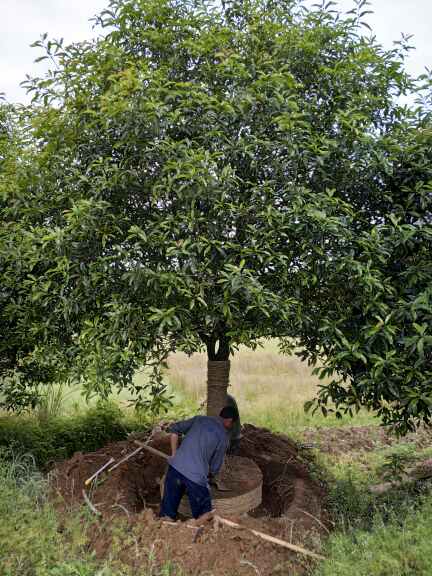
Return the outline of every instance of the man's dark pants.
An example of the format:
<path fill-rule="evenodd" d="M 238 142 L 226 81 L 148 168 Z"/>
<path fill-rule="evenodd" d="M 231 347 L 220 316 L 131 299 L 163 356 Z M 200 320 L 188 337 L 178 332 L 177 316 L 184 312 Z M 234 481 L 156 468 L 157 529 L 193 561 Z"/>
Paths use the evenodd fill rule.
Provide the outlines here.
<path fill-rule="evenodd" d="M 197 518 L 203 514 L 211 511 L 212 507 L 211 500 L 211 496 L 208 488 L 191 481 L 171 466 L 169 466 L 165 481 L 164 490 L 164 494 L 161 505 L 160 513 L 160 517 L 167 516 L 175 520 L 180 502 L 185 492 L 188 496 L 193 518 Z"/>

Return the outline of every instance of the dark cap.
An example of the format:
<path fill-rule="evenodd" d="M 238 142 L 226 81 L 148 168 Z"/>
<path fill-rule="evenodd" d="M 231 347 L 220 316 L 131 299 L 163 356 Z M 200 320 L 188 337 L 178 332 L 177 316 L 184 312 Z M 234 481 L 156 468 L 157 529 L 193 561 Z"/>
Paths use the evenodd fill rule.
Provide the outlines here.
<path fill-rule="evenodd" d="M 238 412 L 234 407 L 230 406 L 225 406 L 221 411 L 219 415 L 221 418 L 226 419 L 231 419 L 236 422 L 239 418 Z"/>

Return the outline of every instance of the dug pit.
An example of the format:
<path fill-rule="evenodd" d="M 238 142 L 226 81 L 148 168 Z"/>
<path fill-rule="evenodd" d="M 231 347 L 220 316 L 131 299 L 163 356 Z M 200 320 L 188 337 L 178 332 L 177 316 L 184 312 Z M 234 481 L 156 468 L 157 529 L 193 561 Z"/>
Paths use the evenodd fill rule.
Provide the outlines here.
<path fill-rule="evenodd" d="M 112 518 L 119 515 L 127 518 L 134 536 L 134 556 L 125 546 L 124 555 L 127 562 L 140 562 L 137 550 L 146 551 L 151 547 L 157 560 L 162 563 L 168 559 L 181 567 L 185 574 L 198 574 L 209 571 L 216 576 L 228 574 L 251 574 L 251 564 L 264 576 L 282 573 L 289 567 L 290 573 L 295 574 L 292 563 L 297 558 L 288 550 L 259 540 L 249 532 L 236 530 L 225 526 L 216 531 L 210 524 L 195 542 L 190 531 L 183 522 L 173 526 L 161 523 L 156 517 L 160 504 L 160 483 L 166 471 L 167 461 L 143 450 L 110 472 L 104 471 L 95 481 L 85 484 L 85 480 L 112 458 L 117 462 L 137 448 L 131 437 L 128 441 L 112 443 L 93 453 L 76 453 L 72 458 L 57 465 L 51 475 L 52 487 L 62 499 L 64 509 L 83 504 L 84 496 L 97 512 L 101 528 L 93 537 L 96 556 L 103 557 L 110 553 L 111 539 L 108 528 Z M 262 502 L 246 515 L 224 508 L 223 514 L 245 526 L 291 542 L 310 545 L 323 532 L 327 531 L 328 517 L 323 507 L 324 497 L 323 488 L 313 480 L 294 443 L 288 437 L 246 424 L 243 428 L 238 463 L 250 461 L 258 472 L 254 479 L 245 477 L 229 496 L 235 498 L 245 493 L 262 478 Z M 152 440 L 149 444 L 168 455 L 170 450 L 169 437 L 163 435 Z M 155 541 L 164 543 L 154 547 Z M 145 435 L 140 435 L 139 440 L 145 440 Z M 225 493 L 222 498 L 226 500 L 229 493 Z"/>
<path fill-rule="evenodd" d="M 262 472 L 255 462 L 249 458 L 238 456 L 226 456 L 223 467 L 218 476 L 218 484 L 210 487 L 212 498 L 212 507 L 219 515 L 237 515 L 249 512 L 259 507 L 262 502 Z M 181 516 L 185 518 L 190 518 L 192 514 L 187 495 L 183 495 L 178 511 Z M 163 496 L 165 476 L 163 477 L 160 484 L 161 490 L 161 496 Z"/>

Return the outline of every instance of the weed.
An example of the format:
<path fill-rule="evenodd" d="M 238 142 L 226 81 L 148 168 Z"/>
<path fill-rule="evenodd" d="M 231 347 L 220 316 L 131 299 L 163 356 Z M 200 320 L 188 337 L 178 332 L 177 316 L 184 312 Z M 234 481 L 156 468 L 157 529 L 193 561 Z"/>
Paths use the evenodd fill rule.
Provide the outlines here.
<path fill-rule="evenodd" d="M 404 447 L 404 449 L 394 451 L 387 456 L 381 468 L 381 472 L 384 480 L 394 483 L 402 481 L 407 472 L 407 466 L 413 463 L 415 459 L 413 447 Z"/>
<path fill-rule="evenodd" d="M 39 391 L 37 403 L 34 409 L 34 413 L 38 421 L 43 424 L 54 418 L 58 417 L 61 415 L 66 392 L 65 389 L 65 384 L 61 383 L 62 384 L 48 384 L 43 386 L 43 388 Z"/>
<path fill-rule="evenodd" d="M 90 538 L 97 528 L 97 520 L 84 509 L 72 511 L 60 518 L 48 498 L 48 484 L 43 475 L 38 471 L 33 458 L 28 455 L 20 456 L 9 450 L 1 449 L 0 454 L 0 576 L 127 576 L 132 574 L 130 566 L 123 564 L 121 557 L 125 550 L 137 548 L 137 544 L 127 530 L 125 521 L 120 518 L 110 523 L 113 545 L 110 550 L 110 557 L 104 561 L 97 561 L 89 551 Z M 159 567 L 152 560 L 150 576 L 173 576 L 178 573 L 172 563 Z"/>

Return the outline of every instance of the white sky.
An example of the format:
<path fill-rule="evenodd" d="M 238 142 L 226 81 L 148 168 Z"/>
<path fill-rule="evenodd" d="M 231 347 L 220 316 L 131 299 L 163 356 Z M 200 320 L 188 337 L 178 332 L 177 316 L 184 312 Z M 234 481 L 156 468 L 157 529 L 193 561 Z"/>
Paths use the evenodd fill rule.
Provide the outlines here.
<path fill-rule="evenodd" d="M 42 33 L 47 32 L 49 37 L 64 38 L 66 43 L 90 38 L 94 34 L 89 19 L 108 5 L 108 0 L 0 0 L 0 92 L 4 92 L 9 101 L 28 101 L 25 92 L 19 85 L 25 78 L 26 72 L 32 76 L 43 74 L 43 64 L 34 64 L 34 59 L 42 54 L 36 49 L 32 49 L 28 46 L 40 37 Z M 411 54 L 408 64 L 408 70 L 415 75 L 423 72 L 425 66 L 432 68 L 432 0 L 371 0 L 372 15 L 368 15 L 367 19 L 379 41 L 387 48 L 391 47 L 392 41 L 400 38 L 401 32 L 414 35 L 411 43 L 417 48 Z M 338 6 L 343 10 L 349 10 L 353 5 L 353 0 L 338 0 Z M 306 0 L 310 3 L 318 0 Z"/>

